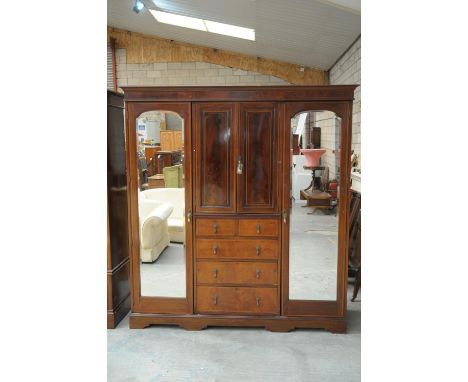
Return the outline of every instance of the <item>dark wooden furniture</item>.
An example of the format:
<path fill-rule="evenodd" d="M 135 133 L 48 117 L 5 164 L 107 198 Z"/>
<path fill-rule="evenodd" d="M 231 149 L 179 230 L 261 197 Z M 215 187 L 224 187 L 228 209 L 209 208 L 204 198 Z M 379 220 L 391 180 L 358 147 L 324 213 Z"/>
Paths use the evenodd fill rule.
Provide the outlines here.
<path fill-rule="evenodd" d="M 153 157 L 157 154 L 157 152 L 161 150 L 161 147 L 159 146 L 146 146 L 145 149 L 145 153 L 147 164 L 148 165 Z"/>
<path fill-rule="evenodd" d="M 155 161 L 155 174 L 163 174 L 163 167 L 169 167 L 181 163 L 181 151 L 159 151 L 154 155 Z"/>
<path fill-rule="evenodd" d="M 355 278 L 353 293 L 351 301 L 355 300 L 360 289 L 361 285 L 361 196 L 360 192 L 352 191 L 351 205 L 350 210 L 350 226 L 349 233 L 350 237 L 349 264 L 350 271 L 353 271 Z"/>
<path fill-rule="evenodd" d="M 292 155 L 298 155 L 300 154 L 299 139 L 300 138 L 299 135 L 295 134 L 293 134 Z"/>
<path fill-rule="evenodd" d="M 162 174 L 158 174 L 148 177 L 148 187 L 149 189 L 158 188 L 164 188 L 165 186 L 164 175 Z"/>
<path fill-rule="evenodd" d="M 319 127 L 313 127 L 312 130 L 312 148 L 316 148 L 318 149 L 322 147 L 321 144 L 321 128 Z"/>
<path fill-rule="evenodd" d="M 122 94 L 107 91 L 107 197 L 108 201 L 107 218 L 108 236 L 107 259 L 107 328 L 114 328 L 118 323 L 130 310 L 129 255 L 127 203 L 127 182 L 125 156 L 124 117 L 124 103 Z"/>
<path fill-rule="evenodd" d="M 186 258 L 186 298 L 141 296 L 138 218 L 138 192 L 136 176 L 129 176 L 130 209 L 132 312 L 130 318 L 130 328 L 141 328 L 151 325 L 178 325 L 190 330 L 197 330 L 212 326 L 261 326 L 273 331 L 289 331 L 295 328 L 324 328 L 332 332 L 345 332 L 348 248 L 349 188 L 352 103 L 355 85 L 339 86 L 210 87 L 125 87 L 128 153 L 127 162 L 129 174 L 136 173 L 136 139 L 135 120 L 142 113 L 149 110 L 163 110 L 177 112 L 184 120 L 184 151 Z M 342 144 L 340 190 L 338 264 L 336 301 L 289 300 L 289 235 L 291 147 L 291 118 L 300 112 L 309 110 L 330 110 L 341 118 L 341 140 Z"/>

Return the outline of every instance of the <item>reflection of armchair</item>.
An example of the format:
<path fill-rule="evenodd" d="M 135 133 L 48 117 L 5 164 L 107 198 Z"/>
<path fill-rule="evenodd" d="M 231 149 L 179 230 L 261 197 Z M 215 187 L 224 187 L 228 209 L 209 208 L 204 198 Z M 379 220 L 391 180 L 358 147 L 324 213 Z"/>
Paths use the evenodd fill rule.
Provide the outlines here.
<path fill-rule="evenodd" d="M 173 206 L 173 210 L 168 219 L 168 227 L 170 239 L 171 242 L 185 243 L 185 188 L 157 188 L 144 191 L 141 194 L 144 198 L 161 203 L 168 203 Z"/>
<path fill-rule="evenodd" d="M 167 203 L 158 202 L 141 197 L 139 203 L 140 238 L 140 257 L 142 262 L 152 262 L 156 260 L 169 243 L 168 220 L 169 215 L 173 212 L 173 207 Z"/>
<path fill-rule="evenodd" d="M 179 188 L 183 187 L 183 166 L 180 164 L 178 165 L 168 167 L 164 167 L 163 171 L 165 183 L 166 188 Z"/>

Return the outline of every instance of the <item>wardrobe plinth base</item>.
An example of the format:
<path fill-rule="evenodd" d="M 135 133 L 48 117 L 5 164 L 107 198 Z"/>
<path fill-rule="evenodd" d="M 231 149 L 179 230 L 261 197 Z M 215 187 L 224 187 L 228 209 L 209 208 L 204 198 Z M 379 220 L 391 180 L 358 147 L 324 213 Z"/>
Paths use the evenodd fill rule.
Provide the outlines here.
<path fill-rule="evenodd" d="M 142 329 L 151 325 L 172 325 L 179 326 L 186 330 L 201 330 L 211 326 L 232 327 L 263 327 L 272 332 L 288 332 L 297 329 L 325 329 L 332 333 L 346 333 L 346 322 L 344 318 L 328 317 L 295 317 L 277 316 L 273 317 L 257 316 L 195 315 L 148 314 L 138 313 L 131 313 L 129 319 L 129 327 L 132 329 Z"/>

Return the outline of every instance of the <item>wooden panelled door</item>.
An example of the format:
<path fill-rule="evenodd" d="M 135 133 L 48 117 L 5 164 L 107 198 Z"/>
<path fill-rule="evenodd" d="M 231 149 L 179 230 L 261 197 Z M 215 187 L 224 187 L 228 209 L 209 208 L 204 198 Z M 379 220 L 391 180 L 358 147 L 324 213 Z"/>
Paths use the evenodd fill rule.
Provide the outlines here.
<path fill-rule="evenodd" d="M 195 212 L 217 213 L 236 212 L 236 203 L 235 192 L 236 188 L 235 155 L 235 127 L 237 123 L 237 105 L 233 103 L 195 103 L 193 108 L 194 118 L 195 154 L 195 182 L 194 186 L 195 192 Z"/>
<path fill-rule="evenodd" d="M 275 103 L 252 102 L 240 104 L 239 145 L 239 152 L 237 158 L 238 174 L 237 198 L 238 212 L 272 213 L 277 211 L 278 206 L 277 197 L 277 175 L 282 169 L 277 167 L 277 158 L 278 152 L 277 147 L 279 140 L 277 139 L 278 129 L 276 122 L 277 107 Z"/>
<path fill-rule="evenodd" d="M 277 196 L 278 192 L 277 181 L 281 168 L 278 164 L 278 147 L 277 104 L 269 102 L 246 102 L 244 103 L 198 103 L 194 105 L 194 134 L 196 138 L 195 162 L 195 211 L 210 213 L 248 212 L 253 213 L 273 213 L 278 211 L 279 205 Z"/>

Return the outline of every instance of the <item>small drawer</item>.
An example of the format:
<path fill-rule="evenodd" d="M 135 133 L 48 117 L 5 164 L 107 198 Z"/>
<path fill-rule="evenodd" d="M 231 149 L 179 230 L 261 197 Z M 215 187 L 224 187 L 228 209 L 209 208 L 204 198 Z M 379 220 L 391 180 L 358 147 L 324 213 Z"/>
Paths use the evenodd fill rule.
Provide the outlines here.
<path fill-rule="evenodd" d="M 197 284 L 238 284 L 261 285 L 266 285 L 277 286 L 277 263 L 255 262 L 227 262 L 203 261 L 196 264 L 197 270 Z"/>
<path fill-rule="evenodd" d="M 203 236 L 231 236 L 235 235 L 236 231 L 236 225 L 237 221 L 234 219 L 225 219 L 203 218 L 197 218 L 196 223 L 196 235 Z"/>
<path fill-rule="evenodd" d="M 215 313 L 222 314 L 226 313 L 263 314 L 279 314 L 279 308 L 277 288 L 260 288 L 238 287 L 219 287 L 197 286 L 196 307 L 197 313 Z"/>
<path fill-rule="evenodd" d="M 244 259 L 261 259 L 276 260 L 278 257 L 278 242 L 275 240 L 259 240 L 261 239 L 245 240 L 219 239 L 196 239 L 196 246 L 195 255 L 197 259 L 223 259 L 227 258 Z"/>
<path fill-rule="evenodd" d="M 228 239 L 196 239 L 195 250 L 195 255 L 197 259 L 204 258 L 214 259 L 219 258 L 233 258 L 237 257 L 236 248 L 236 241 Z"/>
<path fill-rule="evenodd" d="M 277 237 L 279 233 L 279 224 L 278 220 L 272 219 L 240 219 L 239 222 L 239 236 L 258 236 Z"/>

